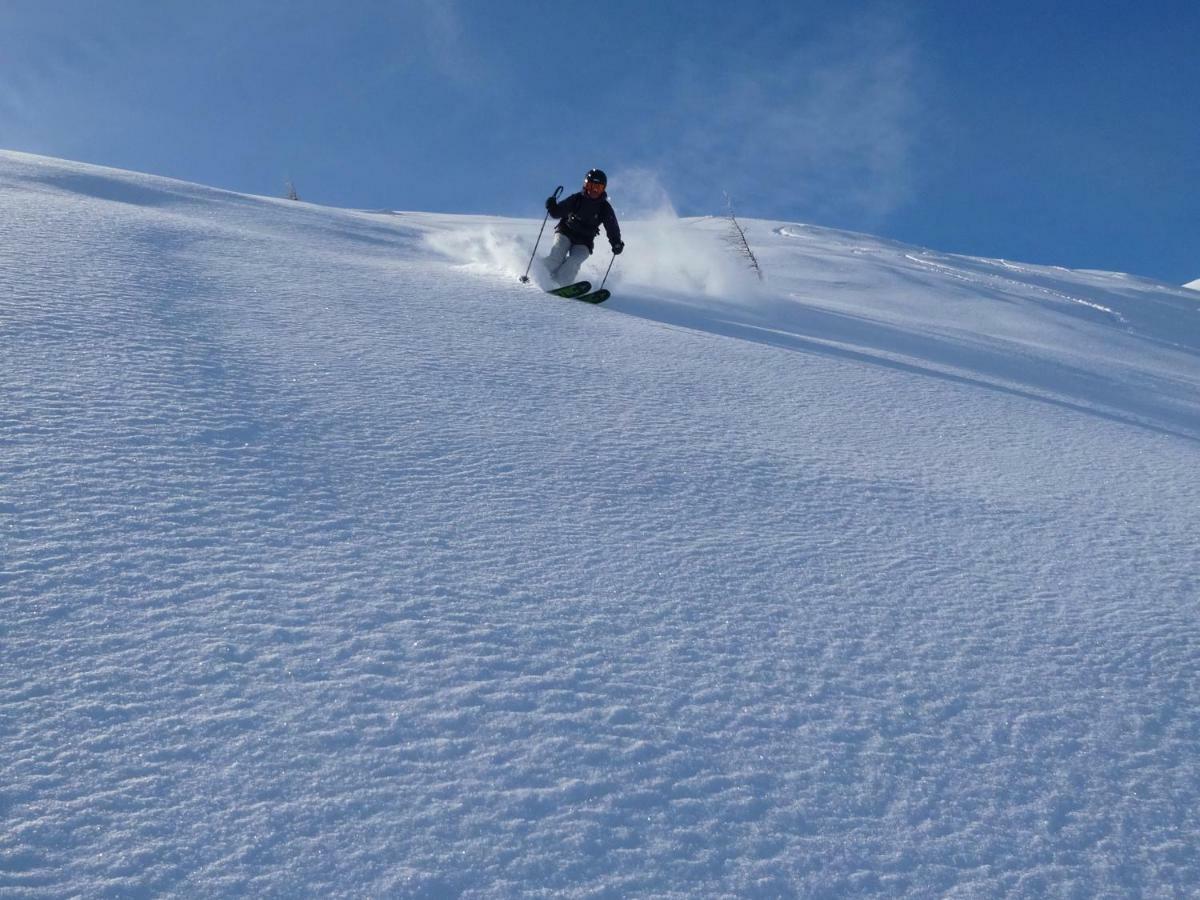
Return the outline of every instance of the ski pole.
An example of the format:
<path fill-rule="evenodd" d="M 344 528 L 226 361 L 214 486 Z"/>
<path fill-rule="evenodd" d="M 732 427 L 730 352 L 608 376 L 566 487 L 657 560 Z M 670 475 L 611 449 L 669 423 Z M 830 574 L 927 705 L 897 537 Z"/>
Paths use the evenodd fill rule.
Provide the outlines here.
<path fill-rule="evenodd" d="M 519 280 L 523 283 L 529 283 L 529 279 L 528 274 L 531 268 L 546 223 L 551 213 L 547 210 L 537 239 L 528 265 L 524 275 L 521 276 Z M 557 202 L 558 197 L 563 190 L 563 186 L 561 185 L 556 188 L 553 196 Z"/>
<path fill-rule="evenodd" d="M 612 256 L 604 277 L 598 290 L 603 290 L 605 283 L 610 272 L 614 262 L 615 262 L 616 255 L 615 252 Z"/>

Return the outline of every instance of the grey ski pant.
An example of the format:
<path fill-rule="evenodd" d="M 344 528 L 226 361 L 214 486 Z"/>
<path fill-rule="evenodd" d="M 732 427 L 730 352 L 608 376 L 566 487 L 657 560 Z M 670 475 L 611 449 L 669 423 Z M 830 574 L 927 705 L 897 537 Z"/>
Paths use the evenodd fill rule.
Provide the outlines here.
<path fill-rule="evenodd" d="M 592 254 L 585 244 L 572 244 L 570 238 L 558 233 L 548 255 L 545 259 L 546 268 L 553 279 L 559 286 L 573 283 L 577 280 L 579 270 L 584 261 Z"/>

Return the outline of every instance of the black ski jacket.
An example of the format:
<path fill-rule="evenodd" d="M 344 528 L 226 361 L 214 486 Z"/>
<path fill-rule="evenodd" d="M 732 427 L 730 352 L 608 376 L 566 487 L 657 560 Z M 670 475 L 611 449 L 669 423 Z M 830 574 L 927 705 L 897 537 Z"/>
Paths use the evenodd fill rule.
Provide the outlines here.
<path fill-rule="evenodd" d="M 590 251 L 594 251 L 594 240 L 599 233 L 600 225 L 603 224 L 610 244 L 615 245 L 621 242 L 619 224 L 606 192 L 594 200 L 579 192 L 551 206 L 548 211 L 553 218 L 561 220 L 556 227 L 557 232 L 567 237 L 575 244 L 585 244 Z"/>

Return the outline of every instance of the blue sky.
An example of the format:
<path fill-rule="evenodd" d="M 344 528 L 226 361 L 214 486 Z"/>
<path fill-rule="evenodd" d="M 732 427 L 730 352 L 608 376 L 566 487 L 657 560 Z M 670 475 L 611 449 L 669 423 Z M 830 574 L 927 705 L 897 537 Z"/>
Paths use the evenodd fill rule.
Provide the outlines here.
<path fill-rule="evenodd" d="M 6 0 L 0 7 L 0 147 L 156 173 L 246 192 L 278 195 L 289 176 L 305 200 L 347 207 L 412 209 L 541 217 L 541 200 L 560 182 L 573 189 L 591 165 L 608 169 L 618 212 L 629 217 L 652 206 L 663 192 L 684 216 L 717 212 L 728 190 L 742 214 L 862 230 L 944 250 L 1074 267 L 1129 271 L 1178 283 L 1200 277 L 1200 6 L 1194 2 L 869 2 L 613 0 L 600 4 L 556 0 L 367 0 L 267 2 L 256 0 Z"/>

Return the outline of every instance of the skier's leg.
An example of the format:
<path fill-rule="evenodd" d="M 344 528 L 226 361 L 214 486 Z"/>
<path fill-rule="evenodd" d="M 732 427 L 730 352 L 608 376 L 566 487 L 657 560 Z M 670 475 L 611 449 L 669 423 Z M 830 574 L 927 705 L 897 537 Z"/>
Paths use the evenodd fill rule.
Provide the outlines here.
<path fill-rule="evenodd" d="M 585 244 L 574 244 L 569 249 L 568 256 L 559 269 L 556 276 L 562 284 L 571 284 L 578 280 L 578 273 L 583 263 L 592 253 Z"/>
<path fill-rule="evenodd" d="M 549 253 L 545 258 L 544 263 L 549 275 L 561 284 L 570 283 L 561 280 L 560 270 L 567 258 L 572 245 L 570 239 L 561 234 L 557 234 Z"/>

